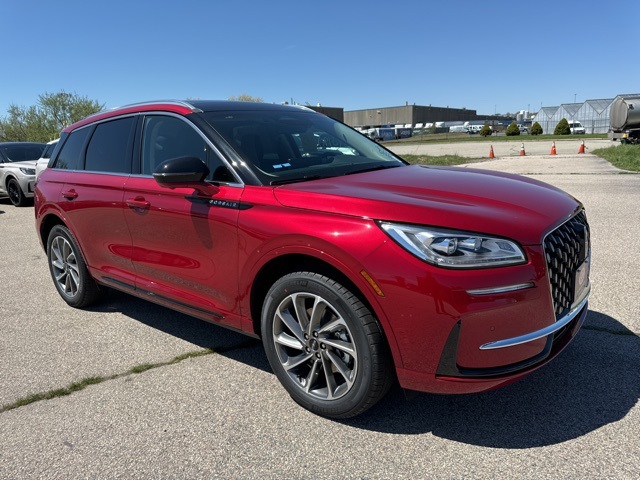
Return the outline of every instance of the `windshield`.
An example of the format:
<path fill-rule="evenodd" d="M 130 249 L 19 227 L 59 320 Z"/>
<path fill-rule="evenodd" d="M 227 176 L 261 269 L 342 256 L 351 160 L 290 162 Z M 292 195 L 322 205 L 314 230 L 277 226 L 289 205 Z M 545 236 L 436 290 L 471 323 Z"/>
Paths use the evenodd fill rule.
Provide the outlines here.
<path fill-rule="evenodd" d="M 9 162 L 18 162 L 39 159 L 46 145 L 44 144 L 31 143 L 29 144 L 17 144 L 0 146 L 5 156 Z"/>
<path fill-rule="evenodd" d="M 205 112 L 205 118 L 253 169 L 263 184 L 273 185 L 331 177 L 371 170 L 406 165 L 401 159 L 356 131 L 322 114 L 305 110 L 275 110 L 247 111 Z"/>

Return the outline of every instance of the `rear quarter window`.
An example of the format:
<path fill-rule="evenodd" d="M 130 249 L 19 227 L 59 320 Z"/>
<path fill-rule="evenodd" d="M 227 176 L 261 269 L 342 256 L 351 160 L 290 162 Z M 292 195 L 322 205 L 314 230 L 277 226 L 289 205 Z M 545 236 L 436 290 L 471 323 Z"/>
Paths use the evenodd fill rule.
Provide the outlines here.
<path fill-rule="evenodd" d="M 114 173 L 130 173 L 131 169 L 130 154 L 130 149 L 134 132 L 135 117 L 128 117 L 103 123 L 97 125 L 87 148 L 86 157 L 85 170 L 88 171 Z"/>
<path fill-rule="evenodd" d="M 87 139 L 92 129 L 90 127 L 86 127 L 74 131 L 70 133 L 63 145 L 54 163 L 53 168 L 69 170 L 77 170 L 83 168 L 82 156 Z"/>

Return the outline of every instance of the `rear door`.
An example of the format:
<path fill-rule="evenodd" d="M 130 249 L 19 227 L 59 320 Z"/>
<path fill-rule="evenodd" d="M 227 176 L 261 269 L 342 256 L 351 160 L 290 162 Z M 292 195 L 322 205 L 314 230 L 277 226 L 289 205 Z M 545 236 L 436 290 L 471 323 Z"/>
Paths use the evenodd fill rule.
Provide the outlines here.
<path fill-rule="evenodd" d="M 131 155 L 137 117 L 129 116 L 81 128 L 71 133 L 63 145 L 47 178 L 48 183 L 62 184 L 57 203 L 62 210 L 66 221 L 82 250 L 92 276 L 108 285 L 133 287 L 135 280 L 131 258 L 131 237 L 124 217 L 123 186 L 131 171 Z"/>

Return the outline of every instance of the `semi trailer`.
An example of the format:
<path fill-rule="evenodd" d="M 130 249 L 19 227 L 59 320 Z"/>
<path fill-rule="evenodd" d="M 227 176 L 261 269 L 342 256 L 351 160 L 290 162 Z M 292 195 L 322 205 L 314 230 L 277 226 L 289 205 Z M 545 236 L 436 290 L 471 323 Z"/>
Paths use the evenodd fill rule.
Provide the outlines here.
<path fill-rule="evenodd" d="M 640 95 L 624 96 L 622 95 L 615 98 L 610 109 L 610 128 L 608 136 L 612 140 L 619 140 L 623 143 L 640 143 Z"/>

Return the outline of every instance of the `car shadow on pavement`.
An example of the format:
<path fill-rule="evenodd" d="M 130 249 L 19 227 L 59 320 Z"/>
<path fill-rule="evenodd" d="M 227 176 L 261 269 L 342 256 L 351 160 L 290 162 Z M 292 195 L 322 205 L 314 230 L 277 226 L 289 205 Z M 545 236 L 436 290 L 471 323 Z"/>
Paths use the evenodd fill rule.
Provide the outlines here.
<path fill-rule="evenodd" d="M 98 312 L 119 312 L 132 319 L 150 327 L 205 349 L 210 349 L 219 354 L 227 356 L 233 355 L 240 361 L 256 368 L 266 371 L 271 371 L 263 351 L 261 341 L 243 334 L 234 331 L 181 313 L 115 290 L 109 290 L 105 300 L 87 310 Z M 256 351 L 249 355 L 250 350 Z"/>
<path fill-rule="evenodd" d="M 552 362 L 514 384 L 489 392 L 465 395 L 439 395 L 404 391 L 396 386 L 374 407 L 360 416 L 340 423 L 352 428 L 404 435 L 431 433 L 439 437 L 479 446 L 520 449 L 561 443 L 581 436 L 625 417 L 640 399 L 640 338 L 612 317 L 590 310 L 585 324 L 573 342 Z M 217 326 L 125 294 L 111 291 L 106 301 L 90 310 L 105 312 L 119 312 L 148 326 L 257 369 L 272 373 L 260 341 L 230 330 Z M 283 389 L 279 394 L 286 395 Z"/>
<path fill-rule="evenodd" d="M 418 393 L 407 395 L 399 388 L 395 389 L 376 406 L 365 414 L 346 423 L 357 428 L 395 434 L 422 434 L 430 432 L 439 437 L 480 446 L 521 449 L 555 444 L 571 440 L 624 418 L 640 399 L 640 338 L 613 318 L 601 313 L 590 311 L 582 329 L 574 340 L 554 361 L 512 385 L 484 393 L 465 395 L 438 395 Z"/>

